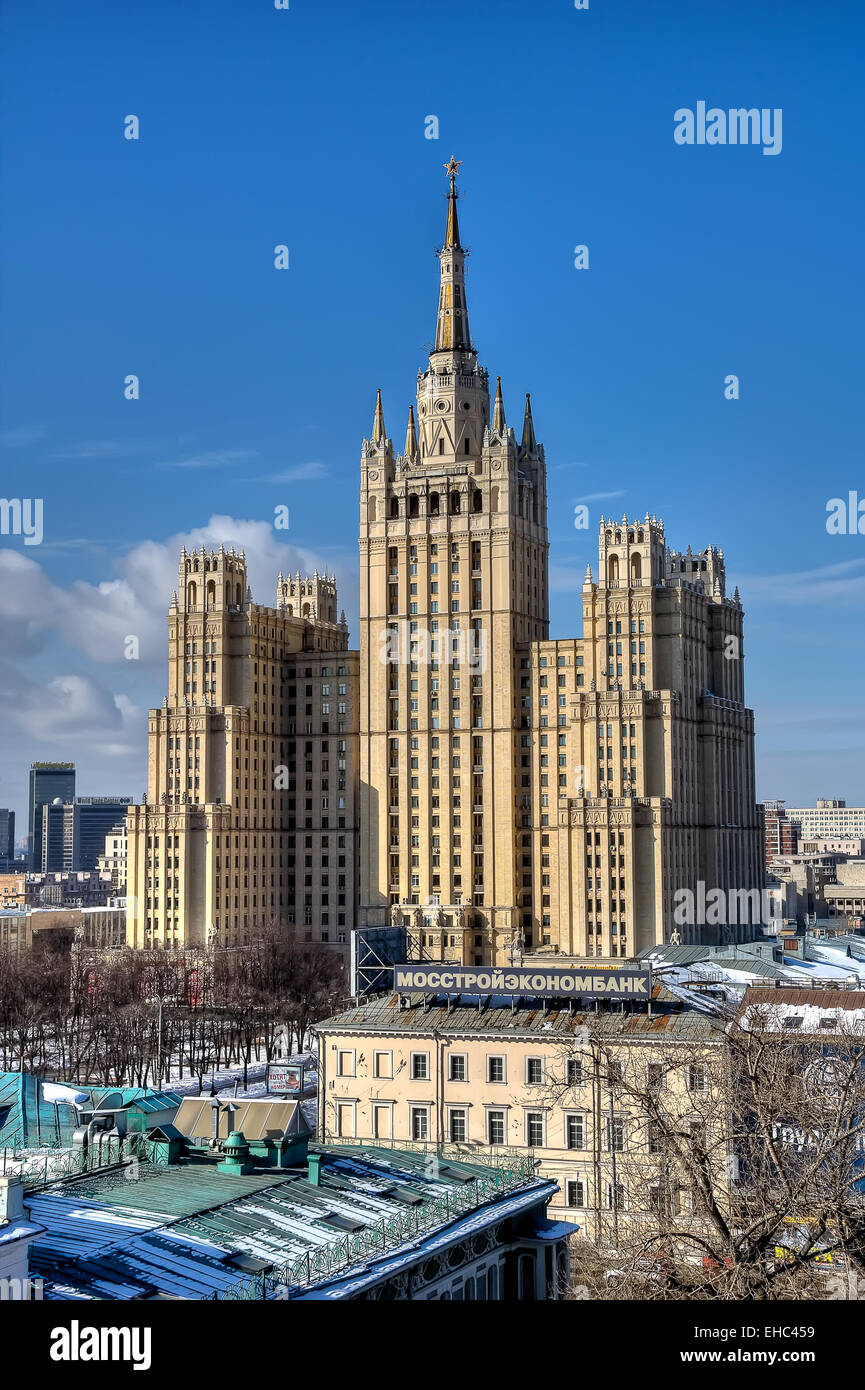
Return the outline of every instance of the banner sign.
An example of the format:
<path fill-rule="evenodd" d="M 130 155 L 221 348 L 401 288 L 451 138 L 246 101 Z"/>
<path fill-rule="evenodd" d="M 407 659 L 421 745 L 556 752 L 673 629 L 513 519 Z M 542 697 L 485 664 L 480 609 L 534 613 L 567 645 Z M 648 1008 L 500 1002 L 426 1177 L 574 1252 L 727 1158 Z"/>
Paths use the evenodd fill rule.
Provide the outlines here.
<path fill-rule="evenodd" d="M 303 1083 L 303 1065 L 276 1063 L 272 1063 L 268 1065 L 266 1086 L 269 1094 L 301 1095 Z"/>
<path fill-rule="evenodd" d="M 398 965 L 394 967 L 394 988 L 401 993 L 448 993 L 490 996 L 498 994 L 533 997 L 558 998 L 628 998 L 649 1000 L 651 996 L 651 973 L 649 969 L 580 967 L 574 968 L 548 968 L 544 966 L 471 968 L 443 963 L 421 966 Z"/>

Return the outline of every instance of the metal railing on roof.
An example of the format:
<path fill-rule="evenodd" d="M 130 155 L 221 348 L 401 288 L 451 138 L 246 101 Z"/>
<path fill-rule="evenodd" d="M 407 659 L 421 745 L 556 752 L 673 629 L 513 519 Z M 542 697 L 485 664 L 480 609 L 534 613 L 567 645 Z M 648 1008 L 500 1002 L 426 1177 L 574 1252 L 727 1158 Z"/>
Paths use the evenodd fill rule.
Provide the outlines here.
<path fill-rule="evenodd" d="M 508 1191 L 529 1185 L 536 1177 L 532 1160 L 528 1157 L 510 1158 L 507 1164 L 492 1164 L 488 1173 L 477 1175 L 463 1186 L 447 1190 L 439 1197 L 393 1213 L 355 1233 L 348 1234 L 324 1245 L 311 1248 L 274 1269 L 259 1280 L 241 1281 L 230 1289 L 212 1294 L 212 1299 L 291 1299 L 294 1291 L 308 1288 L 397 1248 L 408 1240 L 448 1224 Z M 457 1153 L 427 1149 L 431 1156 L 457 1161 Z M 392 1146 L 405 1151 L 406 1144 Z M 378 1141 L 375 1147 L 388 1147 Z"/>

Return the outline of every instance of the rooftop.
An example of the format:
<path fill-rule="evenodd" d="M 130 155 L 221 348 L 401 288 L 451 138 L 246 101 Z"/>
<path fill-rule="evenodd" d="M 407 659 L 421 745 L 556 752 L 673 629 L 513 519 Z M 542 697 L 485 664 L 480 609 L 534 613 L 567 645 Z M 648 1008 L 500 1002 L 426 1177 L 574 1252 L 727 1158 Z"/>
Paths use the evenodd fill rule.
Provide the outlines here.
<path fill-rule="evenodd" d="M 348 1281 L 354 1286 L 380 1281 L 383 1265 L 416 1258 L 418 1246 L 456 1244 L 469 1228 L 475 1230 L 548 1200 L 556 1184 L 536 1178 L 529 1161 L 514 1159 L 508 1168 L 448 1158 L 431 1166 L 427 1155 L 380 1148 L 319 1146 L 310 1151 L 321 1156 L 320 1181 L 310 1183 L 307 1163 L 288 1169 L 267 1169 L 236 1175 L 217 1171 L 214 1161 L 185 1161 L 165 1167 L 142 1164 L 63 1183 L 28 1199 L 31 1220 L 46 1228 L 31 1249 L 31 1272 L 43 1278 L 45 1299 L 144 1299 L 169 1296 L 190 1299 L 253 1297 L 341 1297 Z"/>
<path fill-rule="evenodd" d="M 568 1003 L 546 1000 L 546 1006 L 519 999 L 513 1009 L 509 998 L 494 998 L 488 1003 L 451 1003 L 435 996 L 386 994 L 316 1024 L 316 1032 L 388 1032 L 428 1035 L 434 1031 L 445 1034 L 510 1035 L 529 1037 L 547 1033 L 566 1037 L 581 1030 L 590 1020 L 594 1034 L 607 1037 L 631 1039 L 661 1035 L 709 1040 L 718 1035 L 720 1023 L 681 1000 L 656 981 L 653 989 L 651 1013 L 648 1009 L 578 1011 Z"/>

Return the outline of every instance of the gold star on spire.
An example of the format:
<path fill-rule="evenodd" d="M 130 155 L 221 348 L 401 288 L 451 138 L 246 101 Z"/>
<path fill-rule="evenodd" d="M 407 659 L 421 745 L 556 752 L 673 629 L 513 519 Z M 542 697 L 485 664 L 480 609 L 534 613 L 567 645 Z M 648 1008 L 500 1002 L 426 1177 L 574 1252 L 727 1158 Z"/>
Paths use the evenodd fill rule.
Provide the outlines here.
<path fill-rule="evenodd" d="M 457 161 L 453 155 L 449 162 L 443 166 L 446 172 L 452 181 L 456 177 L 463 161 Z"/>

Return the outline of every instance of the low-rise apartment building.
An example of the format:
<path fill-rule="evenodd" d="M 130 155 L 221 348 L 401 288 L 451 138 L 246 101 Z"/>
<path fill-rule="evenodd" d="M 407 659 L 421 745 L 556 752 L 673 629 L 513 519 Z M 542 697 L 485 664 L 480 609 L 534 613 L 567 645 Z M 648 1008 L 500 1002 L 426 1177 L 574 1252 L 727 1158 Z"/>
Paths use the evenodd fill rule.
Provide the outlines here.
<path fill-rule="evenodd" d="M 717 1102 L 724 1083 L 723 1026 L 721 1020 L 687 1005 L 656 983 L 650 1005 L 604 1004 L 595 1012 L 581 1012 L 577 1002 L 524 1000 L 483 1002 L 423 995 L 380 997 L 318 1024 L 320 1133 L 325 1142 L 369 1142 L 450 1152 L 483 1153 L 495 1161 L 509 1154 L 529 1154 L 543 1176 L 557 1181 L 559 1190 L 550 1203 L 551 1215 L 577 1223 L 590 1238 L 613 1240 L 617 1226 L 668 1202 L 687 1212 L 689 1195 L 662 1190 L 658 1118 L 680 1131 L 693 1125 L 712 1130 L 718 1181 L 724 1178 L 724 1107 Z"/>

